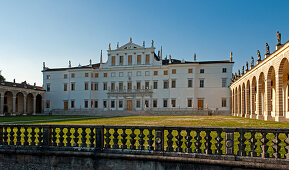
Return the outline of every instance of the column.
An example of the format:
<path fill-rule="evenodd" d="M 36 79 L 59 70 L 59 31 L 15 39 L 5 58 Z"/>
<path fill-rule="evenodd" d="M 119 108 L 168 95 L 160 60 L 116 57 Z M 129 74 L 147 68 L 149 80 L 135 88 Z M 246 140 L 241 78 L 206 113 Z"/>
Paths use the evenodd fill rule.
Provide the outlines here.
<path fill-rule="evenodd" d="M 27 95 L 24 95 L 24 101 L 23 99 L 24 105 L 24 109 L 23 114 L 26 115 L 27 111 L 27 100 L 26 102 Z"/>
<path fill-rule="evenodd" d="M 150 104 L 149 109 L 152 110 L 153 106 L 153 102 L 152 97 L 151 95 L 150 97 L 149 106 Z M 177 100 L 177 102 L 178 102 L 178 101 Z M 180 101 L 179 100 L 179 102 L 180 102 Z"/>
<path fill-rule="evenodd" d="M 33 97 L 33 115 L 37 114 L 36 113 L 36 93 Z"/>
<path fill-rule="evenodd" d="M 235 116 L 238 116 L 237 103 L 238 105 L 237 94 L 237 90 L 235 90 L 234 99 L 235 102 L 234 103 L 235 107 L 234 105 L 234 109 L 235 113 L 234 111 Z"/>
<path fill-rule="evenodd" d="M 118 102 L 118 97 L 117 95 L 115 103 L 116 111 L 118 111 L 118 107 L 119 101 Z"/>
<path fill-rule="evenodd" d="M 262 111 L 262 82 L 259 82 L 258 80 L 258 84 L 257 88 L 258 86 L 257 90 L 258 88 L 257 93 L 257 106 L 256 110 L 257 110 L 256 114 L 257 116 L 256 118 L 260 120 L 263 120 L 264 119 Z"/>
<path fill-rule="evenodd" d="M 245 115 L 245 87 L 242 86 L 241 91 L 241 113 L 240 117 L 244 117 Z"/>
<path fill-rule="evenodd" d="M 144 110 L 144 96 L 142 96 L 141 103 L 141 110 Z"/>
<path fill-rule="evenodd" d="M 12 114 L 15 114 L 16 110 L 16 95 L 13 94 L 13 98 L 12 96 L 13 100 L 13 101 L 12 104 L 13 102 L 12 107 Z"/>
<path fill-rule="evenodd" d="M 110 105 L 110 97 L 108 97 L 107 104 L 107 109 L 110 111 L 111 110 Z"/>
<path fill-rule="evenodd" d="M 246 99 L 245 97 L 246 101 L 245 99 L 245 106 L 246 108 L 245 111 L 246 109 L 245 118 L 249 118 L 250 116 L 250 105 L 249 107 L 250 103 L 250 87 L 250 86 L 245 88 Z M 248 86 L 248 82 L 247 85 Z"/>
<path fill-rule="evenodd" d="M 0 96 L 1 94 L 0 103 L 1 101 L 0 106 L 0 114 L 4 114 L 4 93 L 1 93 Z"/>
<path fill-rule="evenodd" d="M 271 93 L 271 89 L 269 88 L 273 88 L 271 86 L 271 81 L 266 80 L 265 83 L 265 92 L 264 97 L 265 95 L 264 99 L 265 97 L 265 108 L 264 106 L 265 111 L 264 116 L 264 120 L 272 120 L 271 111 L 272 106 L 271 105 L 271 100 L 270 102 L 271 96 L 273 94 L 269 94 Z"/>
<path fill-rule="evenodd" d="M 231 89 L 231 113 L 234 117 L 234 93 Z"/>
<path fill-rule="evenodd" d="M 252 82 L 250 87 L 251 87 L 250 101 L 251 101 L 250 109 L 251 107 L 251 113 L 250 118 L 256 118 L 255 109 L 254 109 L 256 106 L 254 100 L 255 102 L 255 92 L 256 94 L 254 87 L 253 88 L 253 84 Z"/>
<path fill-rule="evenodd" d="M 283 106 L 283 94 L 282 90 L 283 91 L 282 87 L 283 83 L 282 75 L 278 75 L 280 74 L 276 75 L 276 94 L 275 98 L 276 103 L 275 106 L 276 104 L 275 115 L 275 121 L 283 121 L 285 120 Z"/>

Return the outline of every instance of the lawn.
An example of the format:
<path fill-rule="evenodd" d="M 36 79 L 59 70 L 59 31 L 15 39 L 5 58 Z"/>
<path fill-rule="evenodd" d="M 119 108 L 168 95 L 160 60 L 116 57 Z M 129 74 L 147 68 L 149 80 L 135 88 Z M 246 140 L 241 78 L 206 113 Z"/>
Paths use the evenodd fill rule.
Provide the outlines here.
<path fill-rule="evenodd" d="M 127 117 L 78 117 L 79 119 L 68 120 L 64 120 L 41 122 L 32 122 L 30 123 L 45 124 L 79 124 L 102 125 L 149 125 L 170 126 L 199 126 L 222 127 L 256 127 L 279 128 L 289 128 L 289 123 L 282 122 L 266 121 L 258 120 L 239 117 L 227 116 L 131 116 Z M 70 117 L 64 117 L 65 119 Z"/>

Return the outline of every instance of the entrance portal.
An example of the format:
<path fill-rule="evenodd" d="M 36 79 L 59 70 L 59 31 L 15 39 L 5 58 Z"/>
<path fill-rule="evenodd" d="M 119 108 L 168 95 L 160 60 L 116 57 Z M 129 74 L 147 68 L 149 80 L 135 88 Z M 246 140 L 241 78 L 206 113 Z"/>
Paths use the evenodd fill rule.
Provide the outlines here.
<path fill-rule="evenodd" d="M 127 110 L 132 111 L 132 100 L 127 100 Z"/>

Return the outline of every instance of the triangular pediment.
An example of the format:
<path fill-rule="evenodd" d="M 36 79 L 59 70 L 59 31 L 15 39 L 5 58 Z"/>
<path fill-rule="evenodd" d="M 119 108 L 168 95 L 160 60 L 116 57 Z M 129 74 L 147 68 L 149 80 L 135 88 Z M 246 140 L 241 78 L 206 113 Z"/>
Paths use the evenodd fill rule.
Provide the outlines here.
<path fill-rule="evenodd" d="M 136 49 L 143 48 L 143 47 L 131 42 L 128 43 L 116 49 L 117 50 L 121 50 L 132 49 Z"/>

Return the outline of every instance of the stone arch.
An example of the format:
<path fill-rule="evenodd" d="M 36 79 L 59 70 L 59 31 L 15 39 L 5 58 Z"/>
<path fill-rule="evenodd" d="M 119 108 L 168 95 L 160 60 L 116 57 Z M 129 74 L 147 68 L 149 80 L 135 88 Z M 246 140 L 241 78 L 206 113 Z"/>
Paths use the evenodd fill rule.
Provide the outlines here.
<path fill-rule="evenodd" d="M 266 82 L 267 88 L 266 90 L 267 94 L 266 98 L 267 97 L 266 113 L 264 119 L 267 120 L 271 120 L 272 116 L 275 117 L 275 105 L 276 101 L 275 102 L 276 96 L 276 83 L 275 72 L 275 68 L 272 66 L 271 66 L 268 71 L 267 76 L 267 80 Z M 274 115 L 272 115 L 273 113 Z"/>
<path fill-rule="evenodd" d="M 27 114 L 32 114 L 33 112 L 33 99 L 34 97 L 32 93 L 29 93 L 26 98 L 26 110 Z"/>
<path fill-rule="evenodd" d="M 6 91 L 4 94 L 4 107 L 3 109 L 4 113 L 12 113 L 13 111 L 13 93 L 10 91 Z"/>
<path fill-rule="evenodd" d="M 241 90 L 242 88 L 241 95 L 241 111 L 242 113 L 241 112 L 242 117 L 245 117 L 246 110 L 245 109 L 245 101 L 246 97 L 245 90 L 245 82 L 244 84 L 243 82 L 242 86 Z"/>
<path fill-rule="evenodd" d="M 245 117 L 247 117 L 248 118 L 251 113 L 250 100 L 251 91 L 250 93 L 251 89 L 250 88 L 250 82 L 251 81 L 247 80 L 246 87 L 246 102 L 245 100 L 246 104 L 246 113 Z"/>
<path fill-rule="evenodd" d="M 16 95 L 16 105 L 15 110 L 16 108 L 15 112 L 19 114 L 23 114 L 24 112 L 24 94 L 22 92 L 18 92 Z"/>
<path fill-rule="evenodd" d="M 284 119 L 284 117 L 288 117 L 289 109 L 289 65 L 288 60 L 287 58 L 283 58 L 280 63 L 278 71 L 278 73 L 276 81 L 276 113 L 275 120 L 279 121 L 279 119 Z"/>
<path fill-rule="evenodd" d="M 256 117 L 256 113 L 257 97 L 257 80 L 255 76 L 254 76 L 252 80 L 251 91 L 252 95 L 251 100 L 251 107 L 252 105 L 251 112 L 251 118 L 255 118 Z"/>
<path fill-rule="evenodd" d="M 37 96 L 36 94 L 36 113 L 42 113 L 42 97 L 39 93 Z"/>
<path fill-rule="evenodd" d="M 257 91 L 258 95 L 257 110 L 257 118 L 259 119 L 263 119 L 264 114 L 265 110 L 265 77 L 263 72 L 261 72 L 259 76 L 258 83 Z"/>
<path fill-rule="evenodd" d="M 238 109 L 238 116 L 241 116 L 241 87 L 239 84 L 238 91 L 238 95 L 237 93 L 238 97 L 238 105 L 237 103 Z"/>

